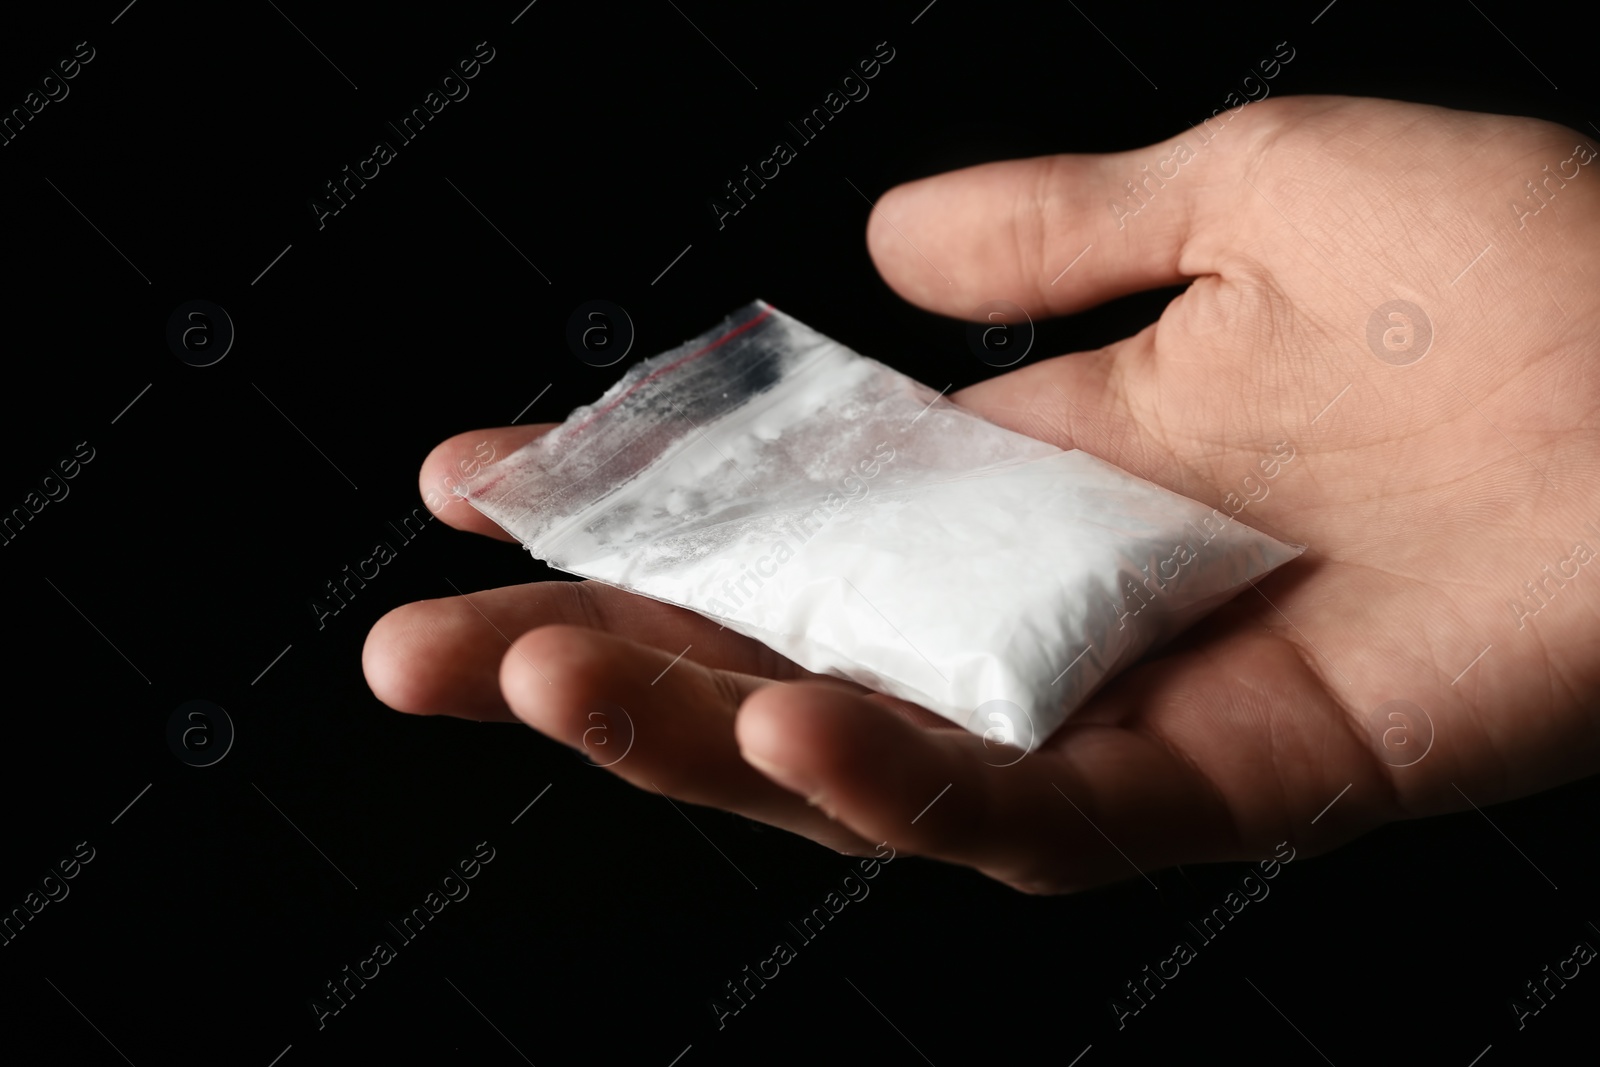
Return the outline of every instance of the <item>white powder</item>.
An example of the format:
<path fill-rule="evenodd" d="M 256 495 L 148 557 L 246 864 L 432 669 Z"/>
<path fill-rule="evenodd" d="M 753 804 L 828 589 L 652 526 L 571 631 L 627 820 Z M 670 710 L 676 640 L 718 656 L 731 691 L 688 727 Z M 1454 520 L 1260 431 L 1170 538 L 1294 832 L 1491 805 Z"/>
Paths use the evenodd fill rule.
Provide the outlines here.
<path fill-rule="evenodd" d="M 464 489 L 473 504 L 558 568 L 705 614 L 806 666 L 920 704 L 978 733 L 1001 723 L 1001 739 L 1032 749 L 1117 670 L 1299 551 L 1080 451 L 1065 451 L 989 424 L 887 366 L 865 359 L 759 302 L 727 326 L 636 367 L 595 406 L 576 411 L 563 427 L 484 472 Z"/>

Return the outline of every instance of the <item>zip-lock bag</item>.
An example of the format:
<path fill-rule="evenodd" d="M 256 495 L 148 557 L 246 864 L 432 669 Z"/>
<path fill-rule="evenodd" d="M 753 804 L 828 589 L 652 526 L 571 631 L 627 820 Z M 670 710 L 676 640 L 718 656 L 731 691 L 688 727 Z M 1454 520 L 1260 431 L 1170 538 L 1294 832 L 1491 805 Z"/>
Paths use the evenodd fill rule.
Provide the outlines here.
<path fill-rule="evenodd" d="M 1064 450 L 989 423 L 888 366 L 866 358 L 758 300 L 712 331 L 635 366 L 594 404 L 575 410 L 563 425 L 486 469 L 455 491 L 554 568 L 700 613 L 772 648 L 802 666 L 919 704 L 994 742 L 1032 751 L 1112 676 L 1302 550 L 1078 450 Z"/>

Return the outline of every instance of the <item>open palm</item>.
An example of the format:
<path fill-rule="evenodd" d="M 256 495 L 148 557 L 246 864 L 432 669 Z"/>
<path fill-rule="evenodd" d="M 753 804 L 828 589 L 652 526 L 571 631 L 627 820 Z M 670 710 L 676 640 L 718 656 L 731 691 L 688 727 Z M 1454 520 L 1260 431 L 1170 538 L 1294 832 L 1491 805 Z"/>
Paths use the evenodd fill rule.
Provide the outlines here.
<path fill-rule="evenodd" d="M 1317 853 L 1384 822 L 1487 804 L 1555 785 L 1600 767 L 1600 718 L 1592 710 L 1600 676 L 1600 567 L 1587 566 L 1600 547 L 1600 379 L 1591 368 L 1600 352 L 1600 168 L 1579 133 L 1546 123 L 1375 100 L 1308 97 L 1265 100 L 1152 149 L 1102 156 L 1059 156 L 973 167 L 890 190 L 868 222 L 868 245 L 885 280 L 914 304 L 963 318 L 990 299 L 1012 300 L 1036 317 L 1072 312 L 1133 291 L 1190 282 L 1155 324 L 1117 345 L 1031 364 L 951 397 L 995 423 L 1067 448 L 1079 448 L 1309 548 L 1305 555 L 1206 619 L 1179 642 L 1118 677 L 1039 750 L 1004 767 L 983 740 L 924 710 L 810 673 L 692 613 L 591 582 L 539 583 L 408 605 L 379 620 L 363 655 L 374 693 L 398 710 L 522 721 L 589 754 L 631 783 L 789 828 L 843 851 L 870 853 L 877 844 L 969 865 L 1024 891 L 1067 891 L 1178 863 L 1266 857 L 1281 840 Z M 459 436 L 438 447 L 424 466 L 424 486 L 438 486 L 487 437 L 503 455 L 550 427 L 521 427 Z M 507 537 L 463 501 L 438 512 L 460 529 Z"/>

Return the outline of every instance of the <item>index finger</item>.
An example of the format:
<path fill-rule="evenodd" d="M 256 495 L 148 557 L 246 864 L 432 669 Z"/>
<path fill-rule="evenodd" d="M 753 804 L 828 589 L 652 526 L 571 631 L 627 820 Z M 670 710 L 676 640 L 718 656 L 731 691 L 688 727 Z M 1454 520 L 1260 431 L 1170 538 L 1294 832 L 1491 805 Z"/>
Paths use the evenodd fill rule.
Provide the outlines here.
<path fill-rule="evenodd" d="M 453 487 L 468 480 L 492 463 L 507 456 L 556 427 L 554 422 L 480 430 L 456 435 L 436 446 L 423 462 L 419 477 L 419 485 L 425 504 L 433 515 L 452 527 L 510 542 L 517 539 L 452 491 Z"/>

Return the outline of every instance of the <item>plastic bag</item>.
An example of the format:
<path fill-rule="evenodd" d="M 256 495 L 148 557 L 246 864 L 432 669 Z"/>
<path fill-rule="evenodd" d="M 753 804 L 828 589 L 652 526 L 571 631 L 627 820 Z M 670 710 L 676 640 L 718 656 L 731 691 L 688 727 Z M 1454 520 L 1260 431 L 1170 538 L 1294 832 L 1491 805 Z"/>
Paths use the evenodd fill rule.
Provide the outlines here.
<path fill-rule="evenodd" d="M 456 491 L 552 567 L 698 612 L 818 673 L 844 678 L 926 707 L 995 743 L 1031 751 L 1116 672 L 1301 551 L 1076 449 L 1066 451 L 991 424 L 893 369 L 861 356 L 758 300 L 721 327 L 635 366 L 593 405 L 576 409 L 563 425 L 480 473 Z"/>

